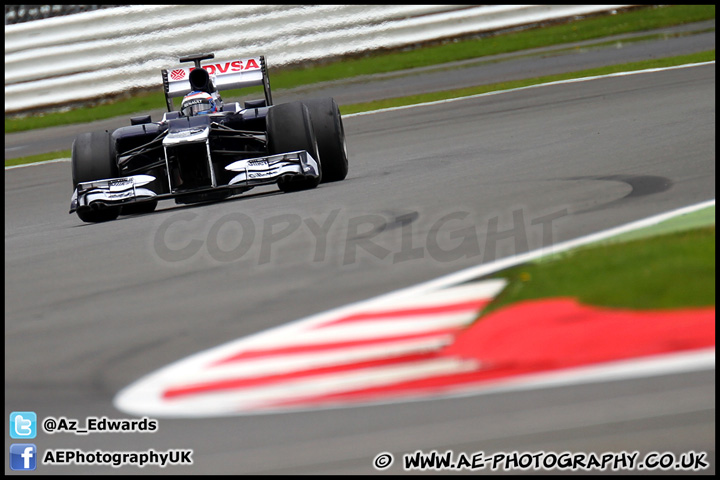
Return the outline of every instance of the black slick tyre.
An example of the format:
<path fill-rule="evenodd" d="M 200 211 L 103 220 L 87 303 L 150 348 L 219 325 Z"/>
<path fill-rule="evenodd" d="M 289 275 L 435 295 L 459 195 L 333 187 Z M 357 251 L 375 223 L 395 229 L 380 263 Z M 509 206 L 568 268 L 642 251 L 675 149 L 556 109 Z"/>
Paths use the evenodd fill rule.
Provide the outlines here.
<path fill-rule="evenodd" d="M 293 151 L 306 150 L 318 163 L 320 176 L 316 178 L 303 175 L 288 175 L 278 179 L 278 187 L 284 192 L 291 192 L 316 188 L 321 181 L 322 171 L 320 155 L 318 151 L 318 143 L 314 132 L 309 110 L 302 102 L 293 102 L 273 106 L 268 111 L 266 120 L 268 153 L 271 155 Z"/>
<path fill-rule="evenodd" d="M 77 188 L 78 183 L 117 177 L 118 171 L 114 146 L 110 133 L 106 131 L 99 131 L 79 134 L 72 145 L 72 172 L 73 188 Z M 93 223 L 114 220 L 119 216 L 121 207 L 108 205 L 95 208 L 81 208 L 76 212 L 82 221 Z"/>
<path fill-rule="evenodd" d="M 346 178 L 348 171 L 348 157 L 343 124 L 339 109 L 332 97 L 307 100 L 302 102 L 309 108 L 314 131 L 317 139 L 319 152 L 323 163 L 322 183 L 339 181 Z"/>
<path fill-rule="evenodd" d="M 158 200 L 149 200 L 144 202 L 134 203 L 129 204 L 121 206 L 121 215 L 136 215 L 149 213 L 153 212 L 156 208 L 158 204 Z"/>

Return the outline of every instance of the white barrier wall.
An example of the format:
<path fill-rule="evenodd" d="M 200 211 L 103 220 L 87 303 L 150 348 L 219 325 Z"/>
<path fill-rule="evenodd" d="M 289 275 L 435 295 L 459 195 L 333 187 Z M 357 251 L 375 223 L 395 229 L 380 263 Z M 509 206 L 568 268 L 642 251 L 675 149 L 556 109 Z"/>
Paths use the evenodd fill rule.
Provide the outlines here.
<path fill-rule="evenodd" d="M 219 6 L 163 5 L 141 6 L 136 5 L 102 10 L 5 26 L 5 113 L 99 98 L 137 88 L 162 87 L 160 70 L 178 65 L 178 57 L 194 53 L 215 52 L 215 62 L 265 54 L 270 68 L 288 64 L 333 57 L 351 53 L 401 46 L 624 8 L 631 5 L 490 5 L 474 6 L 452 5 L 235 5 Z"/>

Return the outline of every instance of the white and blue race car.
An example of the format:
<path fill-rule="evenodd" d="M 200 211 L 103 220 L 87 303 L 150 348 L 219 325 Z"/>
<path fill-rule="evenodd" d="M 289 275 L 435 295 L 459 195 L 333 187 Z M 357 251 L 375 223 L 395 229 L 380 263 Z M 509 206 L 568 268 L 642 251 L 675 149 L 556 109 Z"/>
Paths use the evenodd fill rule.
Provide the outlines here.
<path fill-rule="evenodd" d="M 120 214 L 152 213 L 160 200 L 170 198 L 181 204 L 220 200 L 249 190 L 258 185 L 276 184 L 284 193 L 315 188 L 319 183 L 343 180 L 348 173 L 348 158 L 342 119 L 336 102 L 330 97 L 273 105 L 265 58 L 261 56 L 201 66 L 201 61 L 215 58 L 213 53 L 180 57 L 180 62 L 194 62 L 194 67 L 180 67 L 162 71 L 163 85 L 168 110 L 160 122 L 152 122 L 149 115 L 131 118 L 131 125 L 114 130 L 83 133 L 76 138 L 72 147 L 72 174 L 74 190 L 71 201 L 70 213 L 76 212 L 84 222 L 100 222 L 116 219 Z M 223 103 L 219 91 L 262 85 L 265 99 L 243 102 Z M 184 97 L 178 111 L 174 109 L 173 98 Z"/>

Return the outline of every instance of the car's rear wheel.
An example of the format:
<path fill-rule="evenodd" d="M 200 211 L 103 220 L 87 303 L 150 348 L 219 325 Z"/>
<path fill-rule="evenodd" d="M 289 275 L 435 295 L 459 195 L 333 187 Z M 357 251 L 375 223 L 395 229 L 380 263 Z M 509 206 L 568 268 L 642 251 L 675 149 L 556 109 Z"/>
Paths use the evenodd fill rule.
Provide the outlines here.
<path fill-rule="evenodd" d="M 114 144 L 109 132 L 105 131 L 78 134 L 72 146 L 72 172 L 73 188 L 76 188 L 79 183 L 110 178 L 116 178 L 118 174 Z M 99 205 L 92 208 L 84 207 L 76 211 L 81 221 L 93 223 L 107 221 L 116 219 L 120 213 L 120 206 Z"/>
<path fill-rule="evenodd" d="M 348 172 L 348 157 L 343 124 L 339 109 L 332 97 L 307 100 L 302 102 L 309 108 L 314 131 L 317 138 L 319 153 L 322 159 L 323 167 L 322 183 L 338 181 L 345 179 Z"/>
<path fill-rule="evenodd" d="M 318 163 L 320 176 L 316 178 L 304 175 L 287 175 L 278 179 L 278 187 L 284 192 L 291 192 L 315 188 L 320 183 L 322 175 L 322 169 L 318 145 L 308 108 L 302 102 L 292 102 L 273 106 L 268 110 L 267 119 L 268 152 L 270 155 L 301 150 L 307 151 Z"/>

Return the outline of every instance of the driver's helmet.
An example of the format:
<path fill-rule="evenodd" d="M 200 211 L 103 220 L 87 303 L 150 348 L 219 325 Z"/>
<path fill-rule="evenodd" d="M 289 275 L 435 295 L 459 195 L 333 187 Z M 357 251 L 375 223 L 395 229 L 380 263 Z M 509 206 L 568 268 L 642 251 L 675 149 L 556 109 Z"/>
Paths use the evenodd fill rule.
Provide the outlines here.
<path fill-rule="evenodd" d="M 190 117 L 191 116 L 215 113 L 218 111 L 218 106 L 214 97 L 207 92 L 199 91 L 194 91 L 184 97 L 181 104 L 181 111 L 182 115 Z"/>

